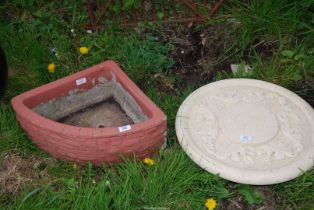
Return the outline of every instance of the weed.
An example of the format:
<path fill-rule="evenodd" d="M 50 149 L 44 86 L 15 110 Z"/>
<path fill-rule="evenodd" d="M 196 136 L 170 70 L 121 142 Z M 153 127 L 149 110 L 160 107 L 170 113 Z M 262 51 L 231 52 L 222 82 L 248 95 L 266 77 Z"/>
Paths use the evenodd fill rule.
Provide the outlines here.
<path fill-rule="evenodd" d="M 151 74 L 161 72 L 164 70 L 168 69 L 174 64 L 173 60 L 168 58 L 167 54 L 169 50 L 169 46 L 164 46 L 159 43 L 155 41 L 150 37 L 145 38 L 144 40 L 140 40 L 133 34 L 125 34 L 118 36 L 111 34 L 105 33 L 93 44 L 94 52 L 90 52 L 94 59 L 101 60 L 107 58 L 117 60 L 132 79 L 138 83 L 144 83 Z M 90 65 L 90 61 L 86 63 Z"/>
<path fill-rule="evenodd" d="M 261 196 L 258 192 L 253 190 L 250 186 L 244 185 L 239 185 L 237 190 L 238 190 L 240 194 L 244 196 L 245 200 L 249 203 L 247 204 L 253 205 L 260 204 L 262 201 Z"/>

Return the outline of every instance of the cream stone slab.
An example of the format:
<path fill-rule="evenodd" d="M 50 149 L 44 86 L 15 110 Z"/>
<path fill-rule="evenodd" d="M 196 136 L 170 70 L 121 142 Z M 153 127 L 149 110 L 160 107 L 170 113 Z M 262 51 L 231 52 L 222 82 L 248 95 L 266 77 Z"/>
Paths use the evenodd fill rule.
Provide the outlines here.
<path fill-rule="evenodd" d="M 280 183 L 295 178 L 313 167 L 314 159 L 314 112 L 312 107 L 301 98 L 289 90 L 274 84 L 258 80 L 248 79 L 228 79 L 211 83 L 198 89 L 188 96 L 181 105 L 177 114 L 175 127 L 177 136 L 182 148 L 194 162 L 209 172 L 231 181 L 247 184 L 262 185 Z"/>

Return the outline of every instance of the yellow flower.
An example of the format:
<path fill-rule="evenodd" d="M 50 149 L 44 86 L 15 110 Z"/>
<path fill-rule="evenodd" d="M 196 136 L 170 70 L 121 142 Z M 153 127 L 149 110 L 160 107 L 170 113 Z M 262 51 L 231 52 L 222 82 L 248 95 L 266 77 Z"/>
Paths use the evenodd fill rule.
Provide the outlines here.
<path fill-rule="evenodd" d="M 210 199 L 207 199 L 205 205 L 208 209 L 208 210 L 212 210 L 215 209 L 216 205 L 216 200 L 212 198 L 208 198 Z"/>
<path fill-rule="evenodd" d="M 84 47 L 80 47 L 79 50 L 81 54 L 86 54 L 90 51 L 89 50 L 87 47 L 83 46 Z"/>
<path fill-rule="evenodd" d="M 75 170 L 79 170 L 80 166 L 76 163 L 73 164 L 73 169 Z"/>
<path fill-rule="evenodd" d="M 49 73 L 54 73 L 56 68 L 56 65 L 54 63 L 50 63 L 49 65 L 48 63 L 47 71 L 48 69 Z"/>
<path fill-rule="evenodd" d="M 154 160 L 149 158 L 145 158 L 143 161 L 144 163 L 150 166 L 154 165 L 155 163 L 155 161 Z"/>

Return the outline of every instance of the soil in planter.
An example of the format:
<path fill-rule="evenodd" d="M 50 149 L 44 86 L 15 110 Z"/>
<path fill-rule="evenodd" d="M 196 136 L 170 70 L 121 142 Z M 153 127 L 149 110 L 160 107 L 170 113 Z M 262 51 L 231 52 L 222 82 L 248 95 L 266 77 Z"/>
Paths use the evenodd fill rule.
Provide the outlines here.
<path fill-rule="evenodd" d="M 134 123 L 131 118 L 127 115 L 117 102 L 112 98 L 104 101 L 90 106 L 69 115 L 59 120 L 58 122 L 71 125 L 82 127 L 92 127 L 96 128 L 115 127 L 126 125 Z"/>

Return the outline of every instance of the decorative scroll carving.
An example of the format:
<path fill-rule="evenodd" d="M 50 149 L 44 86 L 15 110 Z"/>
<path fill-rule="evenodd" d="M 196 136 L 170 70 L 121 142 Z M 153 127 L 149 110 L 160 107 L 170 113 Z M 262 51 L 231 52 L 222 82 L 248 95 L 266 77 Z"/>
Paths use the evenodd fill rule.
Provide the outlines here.
<path fill-rule="evenodd" d="M 285 97 L 276 93 L 263 90 L 259 88 L 239 89 L 234 90 L 229 88 L 218 91 L 217 94 L 202 98 L 202 99 L 196 102 L 191 113 L 191 117 L 189 121 L 189 126 L 194 126 L 191 132 L 194 139 L 199 139 L 208 145 L 207 151 L 218 159 L 225 160 L 230 160 L 236 162 L 242 162 L 249 165 L 253 164 L 257 161 L 266 161 L 273 160 L 277 161 L 297 156 L 303 149 L 302 141 L 304 137 L 302 134 L 302 127 L 300 118 L 294 111 L 295 105 L 293 104 Z M 213 101 L 217 101 L 221 103 L 225 103 L 227 107 L 235 106 L 239 103 L 243 103 L 251 105 L 253 109 L 256 105 L 276 108 L 276 113 L 269 112 L 272 114 L 279 125 L 277 134 L 269 140 L 255 143 L 253 142 L 246 142 L 239 145 L 234 142 L 239 140 L 238 139 L 234 140 L 226 137 L 220 141 L 227 141 L 226 148 L 217 150 L 215 146 L 219 140 L 217 136 L 220 129 L 218 122 L 219 120 L 214 114 L 211 106 Z M 223 112 L 227 110 L 223 107 L 218 112 Z"/>

